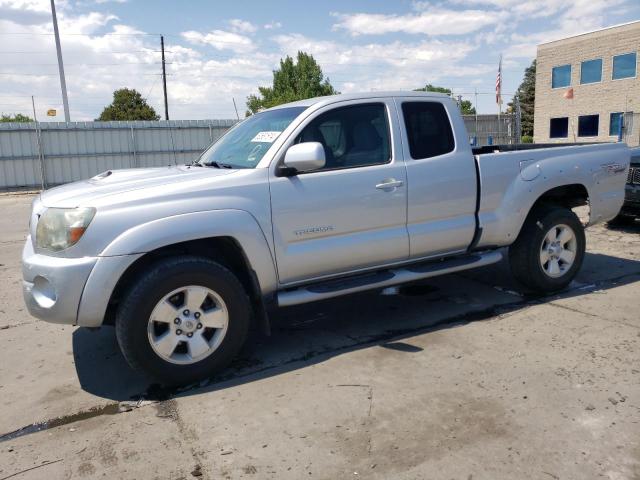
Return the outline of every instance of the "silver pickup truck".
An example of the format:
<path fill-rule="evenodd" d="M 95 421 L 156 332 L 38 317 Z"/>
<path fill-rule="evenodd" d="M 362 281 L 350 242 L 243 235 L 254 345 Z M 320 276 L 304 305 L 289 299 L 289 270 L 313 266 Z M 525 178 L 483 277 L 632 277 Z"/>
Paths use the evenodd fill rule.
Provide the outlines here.
<path fill-rule="evenodd" d="M 472 151 L 461 115 L 454 101 L 440 94 L 408 92 L 376 92 L 315 98 L 279 106 L 251 116 L 227 132 L 191 165 L 108 171 L 93 178 L 45 191 L 33 201 L 29 235 L 23 251 L 23 294 L 30 313 L 46 321 L 92 327 L 115 325 L 118 342 L 129 364 L 165 384 L 185 384 L 209 376 L 225 367 L 241 348 L 252 323 L 268 333 L 270 309 L 399 284 L 499 262 L 506 245 L 513 274 L 525 287 L 549 293 L 566 287 L 582 265 L 585 249 L 585 230 L 571 208 L 589 204 L 591 224 L 615 218 L 623 202 L 630 150 L 623 143 L 526 149 L 487 147 Z"/>

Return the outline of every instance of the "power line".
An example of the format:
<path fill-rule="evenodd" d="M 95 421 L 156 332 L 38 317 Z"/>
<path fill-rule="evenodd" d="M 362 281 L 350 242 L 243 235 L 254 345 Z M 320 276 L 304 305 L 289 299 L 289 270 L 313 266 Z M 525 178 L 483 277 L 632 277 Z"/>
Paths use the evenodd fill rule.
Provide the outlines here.
<path fill-rule="evenodd" d="M 44 76 L 55 76 L 58 74 L 50 73 L 27 73 L 5 72 L 0 72 L 0 75 L 11 76 L 37 76 L 35 77 Z M 151 75 L 155 76 L 156 75 L 163 75 L 160 73 L 149 73 L 129 72 L 130 74 L 139 75 L 143 75 L 147 76 Z M 124 72 L 118 72 L 118 76 L 122 76 Z M 172 76 L 175 74 L 168 73 L 167 76 Z"/>
<path fill-rule="evenodd" d="M 113 50 L 100 50 L 92 53 L 120 53 L 124 54 L 129 53 L 159 53 L 162 51 L 149 48 L 148 49 L 136 50 L 119 51 Z M 0 51 L 0 54 L 50 54 L 54 52 L 50 51 L 40 51 L 30 50 L 28 51 Z M 166 50 L 167 53 L 171 51 Z"/>

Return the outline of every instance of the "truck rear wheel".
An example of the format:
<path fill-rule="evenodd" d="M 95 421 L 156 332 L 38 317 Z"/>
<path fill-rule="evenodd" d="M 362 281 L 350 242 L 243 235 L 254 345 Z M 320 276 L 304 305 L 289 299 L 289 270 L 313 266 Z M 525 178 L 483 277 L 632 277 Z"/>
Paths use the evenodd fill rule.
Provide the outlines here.
<path fill-rule="evenodd" d="M 517 239 L 509 248 L 509 259 L 512 272 L 516 279 L 527 287 L 539 292 L 551 293 L 565 288 L 574 278 L 581 267 L 584 257 L 586 241 L 583 227 L 575 213 L 566 208 L 541 206 L 534 209 L 529 215 Z"/>
<path fill-rule="evenodd" d="M 116 316 L 116 336 L 124 356 L 131 366 L 164 385 L 185 385 L 211 376 L 226 367 L 238 352 L 245 341 L 250 321 L 249 299 L 241 284 L 233 273 L 221 265 L 206 258 L 182 256 L 158 261 L 139 277 L 121 303 Z"/>

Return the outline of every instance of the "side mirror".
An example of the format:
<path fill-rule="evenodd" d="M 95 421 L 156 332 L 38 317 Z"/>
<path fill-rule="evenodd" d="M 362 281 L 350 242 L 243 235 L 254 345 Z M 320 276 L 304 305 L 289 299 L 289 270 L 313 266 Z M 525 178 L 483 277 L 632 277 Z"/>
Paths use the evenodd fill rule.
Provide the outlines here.
<path fill-rule="evenodd" d="M 290 146 L 285 155 L 284 162 L 284 167 L 293 173 L 310 171 L 319 169 L 325 166 L 325 153 L 324 148 L 320 142 L 305 142 Z"/>

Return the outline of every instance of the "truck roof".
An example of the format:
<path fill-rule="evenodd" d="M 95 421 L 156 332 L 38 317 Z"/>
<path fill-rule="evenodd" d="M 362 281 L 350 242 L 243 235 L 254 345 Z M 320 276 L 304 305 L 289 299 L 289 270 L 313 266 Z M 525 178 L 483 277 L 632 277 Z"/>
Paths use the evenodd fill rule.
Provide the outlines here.
<path fill-rule="evenodd" d="M 431 97 L 450 98 L 448 94 L 434 92 L 412 91 L 370 91 L 372 92 L 350 93 L 316 97 L 283 104 L 270 108 L 269 110 L 299 106 L 306 107 L 321 103 L 327 104 L 340 101 L 361 99 L 374 98 L 403 97 Z"/>

